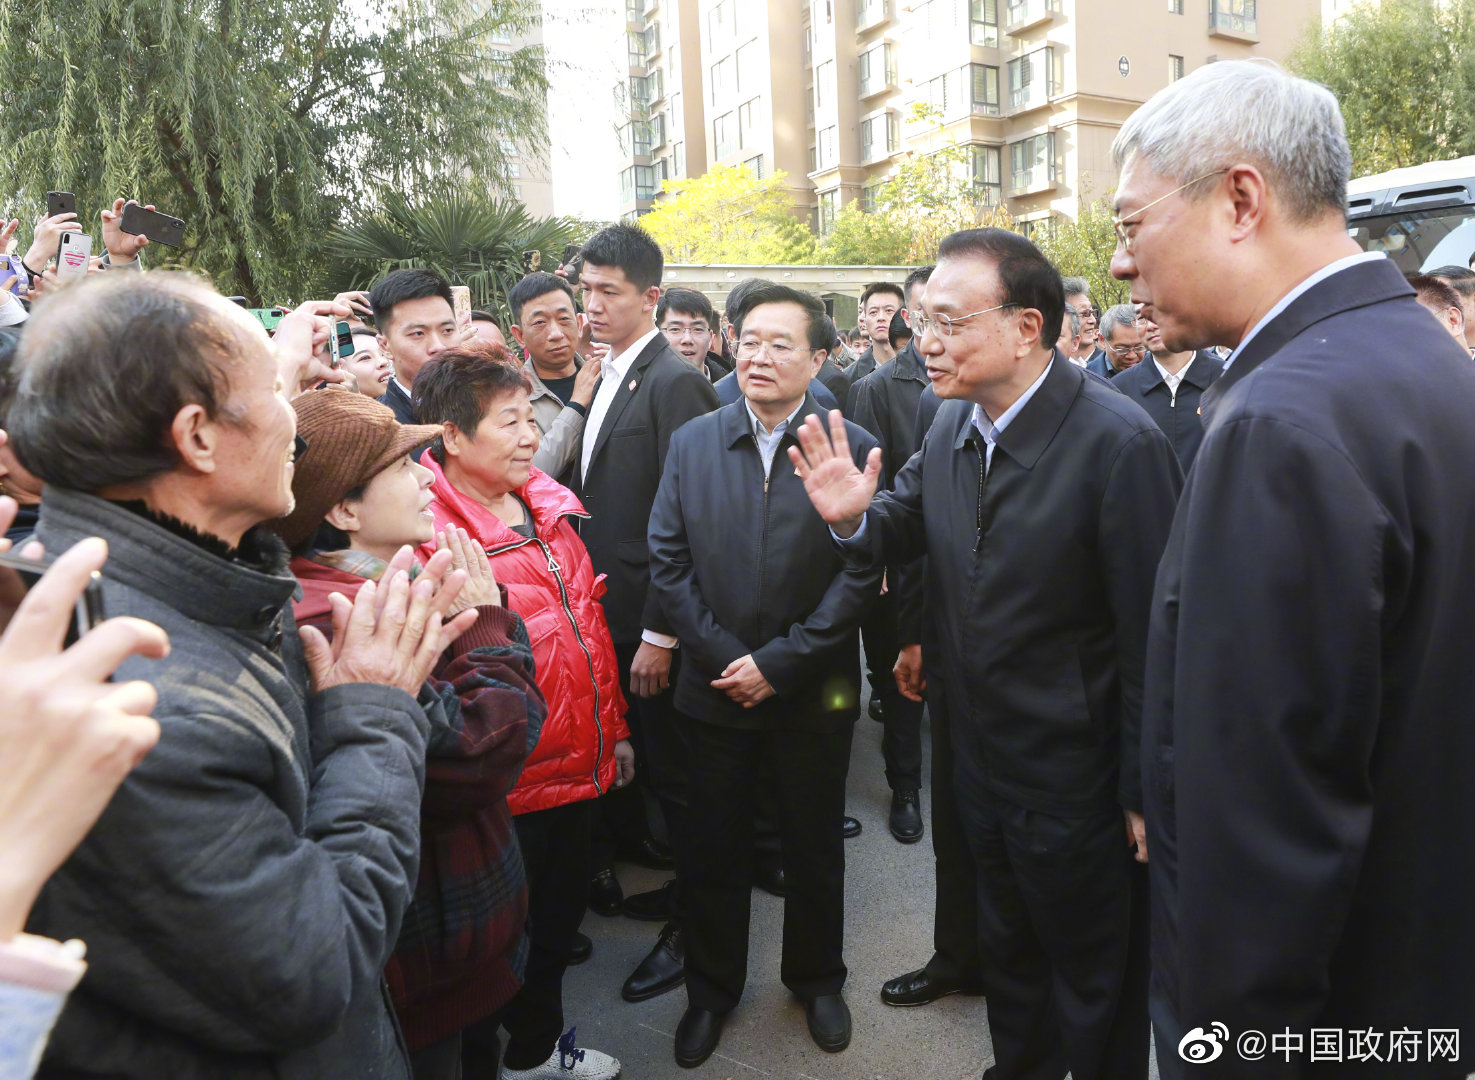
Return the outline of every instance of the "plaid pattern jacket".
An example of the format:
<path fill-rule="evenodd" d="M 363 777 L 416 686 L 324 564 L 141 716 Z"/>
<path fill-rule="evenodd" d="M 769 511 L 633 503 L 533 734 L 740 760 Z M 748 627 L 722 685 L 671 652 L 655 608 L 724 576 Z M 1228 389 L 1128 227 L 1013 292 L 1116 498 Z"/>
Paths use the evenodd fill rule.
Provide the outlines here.
<path fill-rule="evenodd" d="M 480 607 L 478 621 L 443 657 L 430 681 L 443 702 L 448 725 L 433 725 L 427 750 L 426 781 L 421 810 L 422 850 L 418 881 L 385 974 L 408 1047 L 413 1051 L 433 1044 L 500 1009 L 519 989 L 527 958 L 525 873 L 506 799 L 540 733 L 547 708 L 535 681 L 531 648 L 522 619 L 505 606 Z M 362 565 L 329 556 L 318 561 L 296 558 L 291 565 L 305 592 L 296 609 L 298 621 L 332 634 L 327 595 L 337 591 L 349 596 L 384 568 L 377 560 Z"/>

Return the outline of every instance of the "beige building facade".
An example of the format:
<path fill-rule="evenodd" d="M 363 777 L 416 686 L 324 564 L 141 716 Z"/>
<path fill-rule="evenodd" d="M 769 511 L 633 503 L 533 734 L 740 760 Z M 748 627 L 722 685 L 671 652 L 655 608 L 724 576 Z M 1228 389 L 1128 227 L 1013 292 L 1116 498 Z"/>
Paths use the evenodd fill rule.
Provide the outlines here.
<path fill-rule="evenodd" d="M 680 175 L 696 175 L 702 167 L 743 164 L 762 176 L 783 169 L 795 208 L 823 232 L 845 203 L 870 199 L 907 153 L 954 144 L 966 148 L 967 170 L 983 201 L 1026 221 L 1075 214 L 1082 201 L 1104 196 L 1117 182 L 1109 147 L 1124 118 L 1156 91 L 1206 63 L 1260 56 L 1282 61 L 1322 11 L 1322 0 L 640 0 L 627 1 L 642 8 L 642 32 L 664 21 L 664 7 L 674 7 L 689 32 L 693 12 L 700 48 L 685 55 L 699 60 L 700 97 L 686 93 L 686 127 L 697 127 L 692 109 L 699 99 L 707 143 L 705 160 L 687 154 Z M 627 217 L 648 209 L 656 194 L 626 204 Z"/>

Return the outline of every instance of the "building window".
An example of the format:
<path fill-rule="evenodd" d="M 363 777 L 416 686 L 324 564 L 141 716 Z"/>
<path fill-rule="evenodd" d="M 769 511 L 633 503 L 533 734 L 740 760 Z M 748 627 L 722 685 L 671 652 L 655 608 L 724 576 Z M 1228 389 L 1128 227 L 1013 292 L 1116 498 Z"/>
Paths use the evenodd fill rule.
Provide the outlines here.
<path fill-rule="evenodd" d="M 626 0 L 627 19 L 630 21 L 638 21 L 642 19 L 644 10 L 644 0 Z"/>
<path fill-rule="evenodd" d="M 760 134 L 759 126 L 762 122 L 761 98 L 755 98 L 741 105 L 738 111 L 738 135 L 739 145 L 743 147 L 750 147 L 756 145 Z"/>
<path fill-rule="evenodd" d="M 887 112 L 863 120 L 861 124 L 861 141 L 862 161 L 868 163 L 889 156 L 900 148 L 899 121 L 895 113 Z"/>
<path fill-rule="evenodd" d="M 819 169 L 826 169 L 834 167 L 837 163 L 837 128 L 832 125 L 821 130 L 819 134 Z"/>
<path fill-rule="evenodd" d="M 860 96 L 865 97 L 882 91 L 896 85 L 897 80 L 896 63 L 893 47 L 888 43 L 883 43 L 860 54 L 858 59 L 859 87 Z"/>
<path fill-rule="evenodd" d="M 764 159 L 763 155 L 759 154 L 744 160 L 743 164 L 752 174 L 754 178 L 759 180 L 763 179 L 764 175 L 763 165 Z"/>
<path fill-rule="evenodd" d="M 648 75 L 648 85 L 649 99 L 652 103 L 659 100 L 663 97 L 663 72 L 658 68 Z"/>
<path fill-rule="evenodd" d="M 857 15 L 857 29 L 864 29 L 882 21 L 888 16 L 888 0 L 859 0 Z"/>
<path fill-rule="evenodd" d="M 678 178 L 682 177 L 686 174 L 685 161 L 685 155 L 684 142 L 676 142 L 673 147 L 672 157 L 673 165 L 673 175 Z"/>
<path fill-rule="evenodd" d="M 735 59 L 736 65 L 736 89 L 739 94 L 750 94 L 759 89 L 761 74 L 760 66 L 762 58 L 759 50 L 758 43 L 755 39 L 738 48 Z"/>
<path fill-rule="evenodd" d="M 1056 166 L 1054 150 L 1054 132 L 1045 132 L 1010 144 L 1011 164 L 1010 190 L 1012 194 L 1022 194 L 1052 184 L 1056 178 Z"/>
<path fill-rule="evenodd" d="M 828 233 L 834 226 L 840 207 L 840 193 L 838 189 L 819 193 L 819 231 L 821 235 Z"/>
<path fill-rule="evenodd" d="M 715 158 L 719 160 L 733 154 L 738 148 L 736 137 L 736 126 L 734 114 L 730 112 L 717 117 L 714 121 L 714 136 Z"/>
<path fill-rule="evenodd" d="M 1058 10 L 1058 0 L 1008 0 L 1006 11 L 1006 24 L 1011 27 L 1018 27 L 1022 24 L 1032 24 L 1051 15 Z"/>
<path fill-rule="evenodd" d="M 1225 30 L 1252 36 L 1258 36 L 1256 0 L 1210 0 L 1210 30 Z"/>
<path fill-rule="evenodd" d="M 629 92 L 632 108 L 639 109 L 647 109 L 653 99 L 651 93 L 651 76 L 629 76 Z"/>
<path fill-rule="evenodd" d="M 660 51 L 660 23 L 653 23 L 644 30 L 644 52 L 647 57 L 653 56 Z"/>
<path fill-rule="evenodd" d="M 733 83 L 733 70 L 734 62 L 731 56 L 720 59 L 711 67 L 711 80 L 712 100 L 714 105 L 724 102 L 732 93 Z"/>
<path fill-rule="evenodd" d="M 654 198 L 657 182 L 657 175 L 655 167 L 648 165 L 636 165 L 623 170 L 620 175 L 621 203 Z"/>
<path fill-rule="evenodd" d="M 665 114 L 658 114 L 649 123 L 651 147 L 658 147 L 666 144 L 666 119 Z"/>
<path fill-rule="evenodd" d="M 817 146 L 811 145 L 808 152 L 809 172 L 812 173 L 817 171 Z"/>
<path fill-rule="evenodd" d="M 999 43 L 998 20 L 998 0 L 970 0 L 970 40 L 974 46 L 997 47 Z"/>
<path fill-rule="evenodd" d="M 971 112 L 975 115 L 997 116 L 999 112 L 999 69 L 994 66 L 978 64 L 968 65 L 971 88 Z"/>
<path fill-rule="evenodd" d="M 714 45 L 722 40 L 725 32 L 727 0 L 721 0 L 708 12 L 709 45 Z"/>
<path fill-rule="evenodd" d="M 652 137 L 653 123 L 643 120 L 633 120 L 621 130 L 621 139 L 622 147 L 626 152 L 636 156 L 649 156 L 654 145 Z"/>
<path fill-rule="evenodd" d="M 996 206 L 1002 203 L 1002 149 L 997 146 L 980 146 L 976 145 L 971 148 L 971 176 L 975 191 L 981 203 L 987 206 Z"/>
<path fill-rule="evenodd" d="M 1033 108 L 1044 104 L 1056 93 L 1059 83 L 1057 62 L 1054 49 L 1046 46 L 1009 61 L 1010 110 L 1020 110 Z"/>
<path fill-rule="evenodd" d="M 824 108 L 826 104 L 826 88 L 834 77 L 834 61 L 828 60 L 819 65 L 816 70 L 815 85 L 815 105 L 817 110 Z"/>
<path fill-rule="evenodd" d="M 804 65 L 807 69 L 812 66 L 813 56 L 813 30 L 812 25 L 806 23 L 804 33 Z"/>
<path fill-rule="evenodd" d="M 812 128 L 815 123 L 815 108 L 814 104 L 815 92 L 815 88 L 812 86 L 807 88 L 805 92 L 806 104 L 806 112 L 807 126 Z"/>
<path fill-rule="evenodd" d="M 1182 78 L 1184 74 L 1184 58 L 1179 55 L 1175 55 L 1169 54 L 1169 81 L 1174 82 Z"/>
<path fill-rule="evenodd" d="M 1168 0 L 1168 8 L 1170 14 L 1183 15 L 1183 0 Z"/>
<path fill-rule="evenodd" d="M 627 39 L 628 66 L 632 68 L 642 68 L 646 66 L 645 36 L 641 33 L 634 31 L 628 31 Z"/>
<path fill-rule="evenodd" d="M 975 115 L 994 116 L 999 115 L 999 68 L 990 65 L 970 64 L 934 78 L 923 84 L 915 100 L 926 105 L 945 121 L 967 113 Z"/>

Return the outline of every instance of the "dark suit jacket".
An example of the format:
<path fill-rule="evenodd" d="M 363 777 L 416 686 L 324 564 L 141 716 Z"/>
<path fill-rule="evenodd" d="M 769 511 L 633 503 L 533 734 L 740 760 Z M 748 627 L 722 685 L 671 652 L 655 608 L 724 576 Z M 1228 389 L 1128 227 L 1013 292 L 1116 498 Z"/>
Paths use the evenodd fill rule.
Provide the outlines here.
<path fill-rule="evenodd" d="M 870 346 L 850 365 L 844 369 L 851 379 L 852 385 L 876 369 L 876 362 L 874 356 L 874 347 Z"/>
<path fill-rule="evenodd" d="M 386 392 L 378 401 L 392 409 L 400 423 L 410 425 L 418 423 L 410 396 L 403 391 L 395 379 L 390 379 Z"/>
<path fill-rule="evenodd" d="M 1137 405 L 1057 358 L 1040 388 L 1000 437 L 985 484 L 985 446 L 967 401 L 945 401 L 917 454 L 898 475 L 894 491 L 878 494 L 866 517 L 867 536 L 844 547 L 865 566 L 928 555 L 926 604 L 937 625 L 940 656 L 928 669 L 941 674 L 951 716 L 958 785 L 981 785 L 1017 806 L 1053 814 L 1093 813 L 1115 804 L 1140 809 L 1139 730 L 1143 662 L 1154 572 L 1173 514 L 1182 474 L 1164 435 Z"/>
<path fill-rule="evenodd" d="M 832 395 L 839 408 L 845 409 L 849 391 L 852 384 L 851 375 L 832 358 L 827 358 L 816 376 L 816 380 L 823 384 Z"/>
<path fill-rule="evenodd" d="M 607 575 L 607 592 L 603 599 L 613 641 L 619 646 L 639 643 L 643 627 L 669 635 L 670 629 L 653 595 L 649 595 L 647 525 L 672 434 L 684 423 L 717 407 L 716 392 L 705 376 L 673 352 L 659 333 L 645 346 L 628 371 L 598 431 L 587 475 L 581 478 L 582 440 L 590 436 L 586 426 L 568 480 L 592 517 L 581 523 L 580 531 L 596 573 Z"/>
<path fill-rule="evenodd" d="M 733 372 L 733 366 L 720 354 L 709 351 L 704 359 L 710 381 L 714 384 Z"/>
<path fill-rule="evenodd" d="M 811 395 L 783 436 L 767 476 L 744 402 L 737 402 L 687 424 L 673 439 L 650 522 L 651 587 L 681 642 L 683 657 L 675 701 L 682 714 L 727 727 L 837 730 L 857 719 L 859 707 L 858 625 L 879 590 L 881 571 L 847 568 L 788 457 L 787 448 L 798 445 L 795 433 L 807 416 L 824 414 Z M 749 653 L 777 695 L 753 709 L 745 709 L 711 686 L 729 663 Z M 862 429 L 849 424 L 851 451 L 859 467 L 876 443 Z"/>
<path fill-rule="evenodd" d="M 1150 355 L 1141 362 L 1110 380 L 1112 387 L 1129 396 L 1143 407 L 1168 437 L 1186 475 L 1202 440 L 1203 424 L 1198 410 L 1203 392 L 1218 379 L 1223 370 L 1223 362 L 1207 351 L 1199 350 L 1188 363 L 1175 399 Z"/>
<path fill-rule="evenodd" d="M 1162 560 L 1154 602 L 1144 722 L 1144 762 L 1153 900 L 1153 975 L 1157 1002 L 1176 1012 L 1183 1029 L 1219 1020 L 1233 1031 L 1323 1027 L 1475 1029 L 1475 844 L 1475 661 L 1475 537 L 1470 468 L 1475 459 L 1475 370 L 1467 353 L 1421 309 L 1394 263 L 1357 263 L 1311 288 L 1257 334 L 1202 399 L 1206 431 Z M 1444 1076 L 1428 1063 L 1415 1067 L 1381 1066 L 1388 1076 Z M 1255 1077 L 1302 1075 L 1301 1068 L 1268 1060 Z"/>
<path fill-rule="evenodd" d="M 915 451 L 918 441 L 915 427 L 920 396 L 930 386 L 923 363 L 911 342 L 891 361 L 851 385 L 845 416 L 872 434 L 882 446 L 885 483 L 889 486 Z"/>
<path fill-rule="evenodd" d="M 1085 369 L 1104 379 L 1110 380 L 1122 374 L 1118 372 L 1112 367 L 1104 350 L 1098 349 L 1088 360 Z"/>
<path fill-rule="evenodd" d="M 734 372 L 723 377 L 716 382 L 715 387 L 720 405 L 725 406 L 738 401 L 742 398 L 742 392 Z M 810 383 L 808 391 L 816 400 L 820 408 L 825 411 L 841 408 L 840 404 L 817 377 Z"/>

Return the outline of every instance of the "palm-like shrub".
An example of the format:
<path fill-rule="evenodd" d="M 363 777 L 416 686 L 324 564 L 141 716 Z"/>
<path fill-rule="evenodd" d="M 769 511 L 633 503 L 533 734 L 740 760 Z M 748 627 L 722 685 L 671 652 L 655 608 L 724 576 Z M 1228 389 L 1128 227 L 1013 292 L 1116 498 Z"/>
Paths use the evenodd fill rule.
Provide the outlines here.
<path fill-rule="evenodd" d="M 496 311 L 505 319 L 508 313 L 506 298 L 510 289 L 522 276 L 522 252 L 540 250 L 543 270 L 554 270 L 565 244 L 584 239 L 587 226 L 571 218 L 533 218 L 521 204 L 473 192 L 442 191 L 417 197 L 388 193 L 378 207 L 329 232 L 325 248 L 335 263 L 335 284 L 340 288 L 369 288 L 376 279 L 395 268 L 422 267 L 437 271 L 455 285 L 469 286 L 473 307 Z"/>

